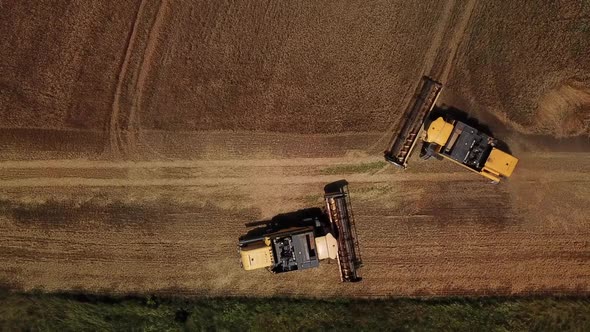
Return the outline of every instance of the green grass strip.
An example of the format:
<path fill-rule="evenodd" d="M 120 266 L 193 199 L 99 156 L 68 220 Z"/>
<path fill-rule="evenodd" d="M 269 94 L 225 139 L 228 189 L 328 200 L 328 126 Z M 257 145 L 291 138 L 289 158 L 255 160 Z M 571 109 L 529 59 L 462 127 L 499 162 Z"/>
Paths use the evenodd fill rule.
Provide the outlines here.
<path fill-rule="evenodd" d="M 184 331 L 314 331 L 321 330 L 356 331 L 542 331 L 590 331 L 590 300 L 586 298 L 557 298 L 553 297 L 523 298 L 482 298 L 478 299 L 448 298 L 422 300 L 415 299 L 361 300 L 342 299 L 326 300 L 279 298 L 205 298 L 189 299 L 125 297 L 115 298 L 89 295 L 53 294 L 27 294 L 3 292 L 0 296 L 0 330 L 87 331 Z"/>
<path fill-rule="evenodd" d="M 350 164 L 338 165 L 326 168 L 321 170 L 320 173 L 324 175 L 346 174 L 361 173 L 373 173 L 381 169 L 386 166 L 386 163 L 382 161 L 378 161 L 376 162 L 356 164 Z"/>

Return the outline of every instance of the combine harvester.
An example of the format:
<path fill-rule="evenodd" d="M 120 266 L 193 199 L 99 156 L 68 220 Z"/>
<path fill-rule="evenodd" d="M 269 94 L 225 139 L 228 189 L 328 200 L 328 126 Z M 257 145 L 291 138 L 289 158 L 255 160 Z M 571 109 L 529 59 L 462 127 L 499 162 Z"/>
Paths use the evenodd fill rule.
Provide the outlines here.
<path fill-rule="evenodd" d="M 340 277 L 342 282 L 356 282 L 361 280 L 358 270 L 362 265 L 354 220 L 352 213 L 346 182 L 336 182 L 325 187 L 325 209 L 308 209 L 277 216 L 270 221 L 250 224 L 248 226 L 262 224 L 266 226 L 252 230 L 240 238 L 238 245 L 242 267 L 246 270 L 252 270 L 265 268 L 274 273 L 281 273 L 318 267 L 321 260 L 337 260 L 340 270 Z"/>
<path fill-rule="evenodd" d="M 500 179 L 509 177 L 513 172 L 518 162 L 517 158 L 497 148 L 497 140 L 478 130 L 460 121 L 453 119 L 448 116 L 441 116 L 433 120 L 429 118 L 442 89 L 442 84 L 424 76 L 422 85 L 411 108 L 407 113 L 400 130 L 395 136 L 389 150 L 384 153 L 386 161 L 405 169 L 419 138 L 423 139 L 422 158 L 427 159 L 434 155 L 437 159 L 447 159 L 487 178 L 493 183 L 498 183 Z"/>

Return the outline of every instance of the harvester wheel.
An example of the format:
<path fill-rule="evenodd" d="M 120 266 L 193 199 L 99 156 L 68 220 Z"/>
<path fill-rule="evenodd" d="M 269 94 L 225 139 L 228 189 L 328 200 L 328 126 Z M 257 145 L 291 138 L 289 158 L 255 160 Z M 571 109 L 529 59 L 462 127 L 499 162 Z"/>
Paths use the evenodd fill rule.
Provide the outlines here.
<path fill-rule="evenodd" d="M 431 158 L 432 156 L 436 156 L 436 154 L 433 149 L 433 145 L 429 143 L 425 142 L 424 142 L 420 152 L 420 158 L 423 160 L 427 160 Z"/>
<path fill-rule="evenodd" d="M 431 158 L 433 156 L 430 154 L 423 154 L 419 157 L 423 160 L 427 160 Z"/>

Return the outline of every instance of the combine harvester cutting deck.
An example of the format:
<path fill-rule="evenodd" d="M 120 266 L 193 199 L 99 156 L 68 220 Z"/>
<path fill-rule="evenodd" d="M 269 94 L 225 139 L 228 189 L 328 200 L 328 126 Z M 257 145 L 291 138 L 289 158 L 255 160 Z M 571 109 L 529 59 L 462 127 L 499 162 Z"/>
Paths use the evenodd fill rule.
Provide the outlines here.
<path fill-rule="evenodd" d="M 412 104 L 411 109 L 406 112 L 406 116 L 399 132 L 394 139 L 389 151 L 386 151 L 384 155 L 386 160 L 394 165 L 401 167 L 405 169 L 409 158 L 417 142 L 427 117 L 434 106 L 442 89 L 442 84 L 429 78 L 425 77 L 422 87 L 416 95 L 415 102 Z"/>
<path fill-rule="evenodd" d="M 322 210 L 318 208 L 302 210 L 289 214 L 279 215 L 269 221 L 251 224 L 249 226 L 262 224 L 266 227 L 254 229 L 240 239 L 238 244 L 242 267 L 246 270 L 252 270 L 265 268 L 274 273 L 281 273 L 318 267 L 321 260 L 337 260 L 340 270 L 341 282 L 356 282 L 361 280 L 358 271 L 362 264 L 346 182 L 337 182 L 326 186 L 325 193 L 326 210 Z"/>
<path fill-rule="evenodd" d="M 341 281 L 346 282 L 354 282 L 360 280 L 357 273 L 357 268 L 361 266 L 360 251 L 356 234 L 356 230 L 348 193 L 346 185 L 338 187 L 337 191 L 332 191 L 327 188 L 325 198 L 327 212 L 333 232 L 337 234 L 336 238 L 338 242 L 338 254 L 337 256 L 340 269 Z"/>
<path fill-rule="evenodd" d="M 497 148 L 497 140 L 478 130 L 462 122 L 446 116 L 430 119 L 429 117 L 442 89 L 442 84 L 424 76 L 424 82 L 412 107 L 407 114 L 399 132 L 395 137 L 390 149 L 383 155 L 388 162 L 405 169 L 412 152 L 420 137 L 424 142 L 421 158 L 426 159 L 433 156 L 439 159 L 447 159 L 487 178 L 493 183 L 498 183 L 500 179 L 509 177 L 513 172 L 518 162 L 517 158 Z"/>

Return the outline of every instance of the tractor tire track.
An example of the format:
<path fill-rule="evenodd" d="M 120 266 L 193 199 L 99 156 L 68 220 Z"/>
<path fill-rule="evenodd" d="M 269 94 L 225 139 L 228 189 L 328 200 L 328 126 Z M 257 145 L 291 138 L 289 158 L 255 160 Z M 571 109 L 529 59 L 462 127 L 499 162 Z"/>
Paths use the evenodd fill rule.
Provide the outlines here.
<path fill-rule="evenodd" d="M 112 104 L 112 109 L 109 122 L 108 131 L 109 143 L 107 151 L 115 158 L 119 157 L 126 152 L 126 149 L 122 135 L 120 126 L 121 100 L 121 96 L 123 92 L 123 87 L 127 74 L 132 54 L 135 47 L 136 37 L 141 18 L 146 2 L 145 0 L 141 0 L 128 38 L 124 56 L 119 73 L 115 92 Z"/>
<path fill-rule="evenodd" d="M 444 39 L 444 34 L 447 29 L 452 17 L 452 14 L 455 7 L 455 0 L 446 1 L 441 11 L 441 16 L 434 30 L 434 36 L 427 51 L 424 56 L 423 65 L 420 71 L 416 76 L 416 84 L 407 87 L 406 93 L 397 108 L 401 111 L 406 110 L 409 104 L 411 103 L 414 96 L 413 92 L 417 90 L 419 85 L 421 84 L 420 77 L 427 75 L 432 71 L 436 59 L 439 55 L 442 43 Z M 396 132 L 399 128 L 401 124 L 396 120 L 387 130 L 386 133 L 373 144 L 367 148 L 367 152 L 373 152 L 380 149 L 377 149 L 388 136 L 389 138 L 387 149 L 390 147 L 394 138 L 397 136 Z"/>
<path fill-rule="evenodd" d="M 440 55 L 440 51 L 445 47 L 442 46 L 444 39 L 445 33 L 448 29 L 450 23 L 452 19 L 453 12 L 456 8 L 461 6 L 461 3 L 458 3 L 454 0 L 446 1 L 442 11 L 441 18 L 435 30 L 435 34 L 431 44 L 425 56 L 422 71 L 422 75 L 432 75 L 433 66 L 434 66 L 437 59 Z M 416 91 L 418 84 L 410 90 L 408 91 Z"/>
<path fill-rule="evenodd" d="M 0 188 L 45 187 L 159 187 L 166 186 L 183 187 L 229 185 L 245 186 L 260 185 L 289 185 L 323 183 L 329 183 L 342 179 L 342 175 L 292 176 L 252 176 L 243 178 L 219 177 L 193 177 L 169 178 L 141 178 L 136 179 L 124 178 L 113 178 L 109 179 L 99 173 L 94 174 L 90 170 L 86 177 L 59 177 L 53 178 L 49 177 L 38 177 L 10 180 L 0 180 Z M 361 183 L 390 183 L 416 181 L 450 182 L 469 181 L 481 182 L 483 180 L 478 175 L 467 172 L 451 172 L 449 173 L 426 173 L 382 174 L 369 175 L 365 174 L 354 174 L 346 176 L 347 181 Z M 532 172 L 519 178 L 521 182 L 530 183 L 534 182 L 551 183 L 557 182 L 564 183 L 590 183 L 590 179 L 583 176 L 578 172 L 560 172 L 552 178 L 544 179 L 548 172 Z"/>
<path fill-rule="evenodd" d="M 129 134 L 129 145 L 132 150 L 137 150 L 138 143 L 142 143 L 140 139 L 141 129 L 141 122 L 137 113 L 142 107 L 142 100 L 146 81 L 154 60 L 154 55 L 156 51 L 158 39 L 160 34 L 165 16 L 168 9 L 168 0 L 161 0 L 158 7 L 155 18 L 152 25 L 149 29 L 148 37 L 145 49 L 139 69 L 139 73 L 135 85 L 133 102 L 129 112 L 128 126 L 127 130 Z M 147 143 L 142 145 L 147 147 Z"/>
<path fill-rule="evenodd" d="M 131 29 L 123 62 L 119 72 L 117 86 L 114 97 L 109 125 L 109 149 L 113 158 L 131 158 L 138 155 L 138 151 L 140 131 L 140 121 L 137 115 L 140 110 L 146 83 L 156 51 L 158 39 L 168 7 L 168 0 L 162 0 L 155 6 L 147 8 L 151 4 L 143 0 L 140 4 Z M 148 23 L 148 18 L 151 23 L 147 28 L 141 28 Z M 138 54 L 138 49 L 143 49 L 142 53 Z"/>
<path fill-rule="evenodd" d="M 465 38 L 465 36 L 470 29 L 474 15 L 476 11 L 477 1 L 475 0 L 470 0 L 464 5 L 464 9 L 457 27 L 455 28 L 452 37 L 447 46 L 449 54 L 447 58 L 441 74 L 438 77 L 441 82 L 446 82 L 460 55 L 458 51 Z"/>
<path fill-rule="evenodd" d="M 421 76 L 426 75 L 444 84 L 448 78 L 459 56 L 458 51 L 472 22 L 476 8 L 477 0 L 470 0 L 466 3 L 451 1 L 446 2 L 442 10 L 441 18 L 435 30 L 435 34 L 428 50 L 424 58 L 424 63 Z M 395 131 L 399 126 L 398 122 L 390 127 L 386 134 L 369 147 L 366 151 L 374 152 L 384 139 L 393 132 L 388 147 L 393 143 L 393 139 L 397 136 Z M 414 96 L 412 92 L 417 90 L 418 86 L 421 82 L 418 76 L 416 80 L 417 84 L 408 89 L 406 95 L 404 96 L 402 105 L 408 105 Z M 456 27 L 452 26 L 453 18 L 457 16 L 460 17 Z M 453 37 L 445 44 L 445 36 L 450 34 Z M 442 62 L 444 63 L 440 69 L 437 65 Z M 453 14 L 460 10 L 459 14 Z"/>
<path fill-rule="evenodd" d="M 375 162 L 375 157 L 363 158 L 310 158 L 288 159 L 244 160 L 156 161 L 136 162 L 127 161 L 113 162 L 78 160 L 20 161 L 0 162 L 0 188 L 33 187 L 127 187 L 172 186 L 178 187 L 223 185 L 248 186 L 262 184 L 288 185 L 299 184 L 326 183 L 339 180 L 343 174 L 331 174 L 352 167 L 358 167 Z M 508 181 L 508 185 L 513 181 L 525 183 L 535 182 L 544 183 L 590 182 L 590 177 L 578 170 L 588 168 L 590 160 L 574 153 L 554 153 L 552 157 L 557 164 L 573 161 L 570 168 L 554 168 L 547 164 L 548 156 L 541 154 L 521 154 L 523 162 L 520 166 L 521 172 Z M 351 182 L 374 183 L 391 183 L 413 181 L 454 182 L 458 181 L 481 182 L 481 178 L 476 174 L 466 172 L 459 168 L 450 168 L 432 173 L 425 163 L 422 169 L 418 168 L 411 171 L 399 171 L 389 168 L 377 172 L 373 171 L 350 172 L 345 177 Z M 545 164 L 545 169 L 540 171 L 530 167 L 535 164 Z"/>

